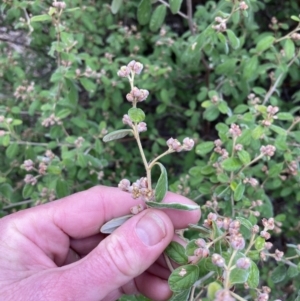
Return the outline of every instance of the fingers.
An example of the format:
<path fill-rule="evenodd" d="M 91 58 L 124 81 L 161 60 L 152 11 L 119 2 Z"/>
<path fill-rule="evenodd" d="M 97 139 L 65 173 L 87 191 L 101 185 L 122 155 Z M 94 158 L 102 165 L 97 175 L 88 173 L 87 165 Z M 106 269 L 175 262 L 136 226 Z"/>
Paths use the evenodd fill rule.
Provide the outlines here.
<path fill-rule="evenodd" d="M 52 204 L 51 210 L 55 224 L 61 228 L 65 233 L 74 238 L 84 238 L 99 233 L 100 226 L 106 222 L 114 218 L 126 215 L 130 213 L 130 208 L 141 203 L 141 200 L 133 199 L 129 193 L 119 190 L 121 189 L 102 186 L 98 186 L 87 190 L 67 197 Z M 185 228 L 190 223 L 197 223 L 200 217 L 200 210 L 186 211 L 172 210 L 168 209 L 163 211 L 170 217 L 176 229 Z M 185 204 L 195 204 L 192 201 L 182 196 L 169 192 L 166 196 L 164 202 L 177 202 Z"/>
<path fill-rule="evenodd" d="M 131 281 L 131 280 L 140 275 L 152 265 L 173 238 L 174 229 L 171 221 L 165 213 L 157 210 L 148 209 L 129 220 L 105 239 L 89 254 L 79 261 L 53 272 L 52 278 L 61 279 L 55 291 L 62 291 L 62 295 L 68 294 L 69 298 L 73 300 L 100 300 Z M 156 276 L 151 275 L 151 281 L 156 282 L 158 281 Z M 142 287 L 141 289 L 147 292 L 147 288 Z M 162 290 L 166 291 L 164 285 Z M 138 283 L 137 287 L 141 286 Z"/>

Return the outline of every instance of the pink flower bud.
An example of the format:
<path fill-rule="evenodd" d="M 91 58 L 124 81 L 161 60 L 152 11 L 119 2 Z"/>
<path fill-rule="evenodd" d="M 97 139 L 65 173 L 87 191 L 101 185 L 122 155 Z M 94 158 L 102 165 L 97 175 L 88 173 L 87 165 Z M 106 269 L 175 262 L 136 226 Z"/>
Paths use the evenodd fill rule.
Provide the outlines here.
<path fill-rule="evenodd" d="M 141 96 L 137 97 L 137 101 L 140 102 L 144 101 L 148 96 L 149 95 L 149 91 L 144 89 L 140 89 L 140 95 Z"/>
<path fill-rule="evenodd" d="M 262 237 L 266 240 L 270 239 L 271 236 L 270 233 L 269 233 L 266 231 L 261 231 L 260 234 L 261 238 Z"/>
<path fill-rule="evenodd" d="M 118 76 L 123 77 L 128 77 L 130 74 L 131 69 L 130 68 L 126 66 L 122 66 L 118 72 L 117 73 Z"/>
<path fill-rule="evenodd" d="M 133 102 L 134 100 L 134 95 L 133 97 L 132 93 L 128 93 L 126 96 L 126 98 L 129 102 Z"/>
<path fill-rule="evenodd" d="M 236 266 L 241 269 L 247 270 L 250 266 L 251 264 L 251 260 L 248 258 L 239 258 L 236 263 Z"/>
<path fill-rule="evenodd" d="M 202 248 L 206 247 L 206 243 L 204 239 L 200 238 L 201 239 L 197 239 L 195 242 L 195 243 L 198 247 Z"/>
<path fill-rule="evenodd" d="M 33 169 L 34 168 L 34 164 L 32 160 L 30 158 L 29 160 L 25 160 L 23 164 L 24 169 L 27 171 L 29 171 Z"/>
<path fill-rule="evenodd" d="M 187 151 L 190 151 L 194 146 L 194 142 L 195 144 L 194 140 L 187 137 L 185 139 L 184 137 L 183 144 L 183 149 Z"/>
<path fill-rule="evenodd" d="M 130 181 L 127 179 L 122 179 L 118 185 L 119 188 L 124 191 L 128 191 L 128 190 L 130 186 Z"/>
<path fill-rule="evenodd" d="M 143 69 L 143 64 L 142 64 L 139 62 L 137 62 L 133 60 L 134 61 L 132 61 L 126 66 L 128 67 L 136 74 L 140 74 Z"/>
<path fill-rule="evenodd" d="M 270 250 L 273 246 L 274 245 L 270 242 L 265 242 L 264 248 L 267 250 Z"/>
<path fill-rule="evenodd" d="M 138 122 L 137 129 L 138 127 L 138 132 L 142 132 L 147 131 L 147 124 L 144 122 L 140 122 L 139 124 Z"/>
<path fill-rule="evenodd" d="M 231 235 L 230 238 L 230 245 L 231 245 L 233 249 L 237 250 L 241 250 L 244 249 L 245 245 L 245 239 L 240 235 Z"/>
<path fill-rule="evenodd" d="M 242 132 L 239 126 L 235 124 L 232 124 L 230 130 L 229 128 L 229 133 L 233 136 L 231 137 L 236 137 L 241 136 Z"/>
<path fill-rule="evenodd" d="M 122 120 L 123 124 L 128 124 L 126 125 L 132 126 L 133 125 L 132 121 L 129 116 L 129 115 L 126 114 L 124 115 Z"/>
<path fill-rule="evenodd" d="M 180 152 L 182 149 L 181 143 L 176 139 L 171 138 L 167 140 L 167 144 L 171 150 L 178 152 Z"/>
<path fill-rule="evenodd" d="M 275 257 L 276 261 L 280 261 L 284 255 L 284 252 L 280 251 L 277 249 L 275 251 Z"/>
<path fill-rule="evenodd" d="M 262 146 L 260 149 L 261 154 L 265 155 L 270 157 L 273 156 L 276 150 L 276 147 L 272 145 L 268 145 L 266 146 Z"/>
<path fill-rule="evenodd" d="M 225 259 L 220 255 L 216 253 L 214 253 L 211 258 L 212 259 L 212 263 L 217 266 L 222 268 L 223 267 L 225 266 Z"/>

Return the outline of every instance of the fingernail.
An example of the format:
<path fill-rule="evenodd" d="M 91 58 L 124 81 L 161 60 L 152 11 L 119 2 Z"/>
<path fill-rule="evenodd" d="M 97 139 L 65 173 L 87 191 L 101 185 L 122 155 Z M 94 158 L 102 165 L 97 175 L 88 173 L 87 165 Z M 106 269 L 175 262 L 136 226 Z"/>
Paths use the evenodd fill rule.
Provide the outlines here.
<path fill-rule="evenodd" d="M 158 215 L 153 212 L 149 211 L 151 212 L 148 212 L 140 219 L 136 225 L 136 229 L 135 230 L 137 235 L 144 244 L 148 246 L 153 246 L 160 242 L 166 235 L 166 228 L 163 220 Z"/>

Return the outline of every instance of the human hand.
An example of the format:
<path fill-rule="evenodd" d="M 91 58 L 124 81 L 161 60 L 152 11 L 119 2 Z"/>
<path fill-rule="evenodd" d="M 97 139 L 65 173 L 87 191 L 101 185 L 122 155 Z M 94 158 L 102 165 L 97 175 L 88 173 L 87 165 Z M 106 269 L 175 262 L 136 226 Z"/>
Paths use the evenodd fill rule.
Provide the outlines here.
<path fill-rule="evenodd" d="M 115 300 L 123 294 L 130 294 L 141 293 L 155 300 L 164 300 L 171 296 L 167 281 L 170 273 L 161 254 L 174 237 L 174 229 L 184 228 L 190 223 L 196 223 L 200 216 L 200 211 L 196 210 L 192 211 L 160 210 L 148 209 L 133 217 L 115 231 L 109 236 L 99 233 L 100 226 L 113 218 L 128 214 L 131 207 L 140 204 L 138 200 L 132 198 L 129 194 L 118 189 L 100 186 L 90 189 L 47 204 L 21 211 L 10 215 L 0 220 L 0 301 L 7 301 L 64 301 L 68 300 L 81 301 L 106 301 Z M 163 202 L 175 202 L 189 204 L 193 202 L 181 196 L 169 192 Z"/>

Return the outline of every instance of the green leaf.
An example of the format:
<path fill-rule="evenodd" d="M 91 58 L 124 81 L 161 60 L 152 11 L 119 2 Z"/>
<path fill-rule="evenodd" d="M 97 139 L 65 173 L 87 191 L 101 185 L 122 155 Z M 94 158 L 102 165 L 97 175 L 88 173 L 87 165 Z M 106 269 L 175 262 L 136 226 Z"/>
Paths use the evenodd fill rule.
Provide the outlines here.
<path fill-rule="evenodd" d="M 276 116 L 278 120 L 283 120 L 292 121 L 294 118 L 294 116 L 290 113 L 281 112 L 276 115 Z"/>
<path fill-rule="evenodd" d="M 142 122 L 145 118 L 145 114 L 142 109 L 136 108 L 131 108 L 130 110 L 129 108 L 128 114 L 130 118 L 132 121 L 137 123 Z"/>
<path fill-rule="evenodd" d="M 69 187 L 67 183 L 67 181 L 60 179 L 58 179 L 56 183 L 56 188 L 55 190 L 58 198 L 62 198 L 69 195 L 70 193 Z"/>
<path fill-rule="evenodd" d="M 256 140 L 263 136 L 265 130 L 264 127 L 263 127 L 259 125 L 257 126 L 256 126 L 252 132 L 252 137 Z"/>
<path fill-rule="evenodd" d="M 95 92 L 96 88 L 96 84 L 94 82 L 87 78 L 80 78 L 80 82 L 85 89 L 86 90 L 91 93 Z"/>
<path fill-rule="evenodd" d="M 33 22 L 37 22 L 50 21 L 52 20 L 51 16 L 47 14 L 42 14 L 44 15 L 33 16 L 30 20 L 31 24 Z"/>
<path fill-rule="evenodd" d="M 29 184 L 25 184 L 23 188 L 22 195 L 24 199 L 26 199 L 30 198 L 35 189 L 35 187 L 33 185 Z"/>
<path fill-rule="evenodd" d="M 251 264 L 249 270 L 249 275 L 247 281 L 247 283 L 249 287 L 254 289 L 258 287 L 260 278 L 259 277 L 260 275 L 259 270 L 256 264 L 251 260 Z"/>
<path fill-rule="evenodd" d="M 0 195 L 1 195 L 6 198 L 6 199 L 10 201 L 12 193 L 13 193 L 13 189 L 10 184 L 6 183 L 4 183 L 0 185 Z"/>
<path fill-rule="evenodd" d="M 256 238 L 255 243 L 255 249 L 260 251 L 260 250 L 264 249 L 265 245 L 265 239 L 259 236 L 259 237 Z"/>
<path fill-rule="evenodd" d="M 252 56 L 251 59 L 246 62 L 244 66 L 243 72 L 243 76 L 246 80 L 251 79 L 256 72 L 257 72 L 258 64 L 258 60 L 257 56 Z"/>
<path fill-rule="evenodd" d="M 290 266 L 287 271 L 287 275 L 289 278 L 293 278 L 297 276 L 299 273 L 299 269 L 298 267 Z"/>
<path fill-rule="evenodd" d="M 294 15 L 292 17 L 291 15 L 291 19 L 295 21 L 300 22 L 300 18 Z"/>
<path fill-rule="evenodd" d="M 288 135 L 287 134 L 286 130 L 280 127 L 273 124 L 271 124 L 270 127 L 271 130 L 275 132 L 279 135 L 286 136 L 284 135 Z"/>
<path fill-rule="evenodd" d="M 199 210 L 200 207 L 197 205 L 190 205 L 178 203 L 162 203 L 152 202 L 148 201 L 147 203 L 146 201 L 146 205 L 153 208 L 162 209 L 168 209 L 185 210 L 190 211 L 195 210 Z"/>
<path fill-rule="evenodd" d="M 175 292 L 180 292 L 180 291 L 189 289 L 197 280 L 198 278 L 199 269 L 198 266 L 194 265 L 183 265 L 174 270 L 170 276 L 168 280 L 169 285 L 172 291 Z"/>
<path fill-rule="evenodd" d="M 245 270 L 236 268 L 230 272 L 230 275 L 229 280 L 231 284 L 244 283 L 247 281 L 249 274 L 249 270 Z"/>
<path fill-rule="evenodd" d="M 61 174 L 61 168 L 59 166 L 55 165 L 51 165 L 47 167 L 47 172 L 50 174 L 57 175 Z"/>
<path fill-rule="evenodd" d="M 244 194 L 245 188 L 245 186 L 242 182 L 238 184 L 234 192 L 234 200 L 236 201 L 240 201 L 242 198 Z"/>
<path fill-rule="evenodd" d="M 183 0 L 169 0 L 170 9 L 172 13 L 173 14 L 177 14 L 180 10 Z"/>
<path fill-rule="evenodd" d="M 277 266 L 273 271 L 271 274 L 271 279 L 274 283 L 278 283 L 284 280 L 286 276 L 287 272 L 287 268 L 283 265 L 279 266 Z"/>
<path fill-rule="evenodd" d="M 120 139 L 126 136 L 131 133 L 132 133 L 132 130 L 128 129 L 121 129 L 123 130 L 118 130 L 110 133 L 104 136 L 103 139 L 104 142 L 108 142 L 114 140 Z"/>
<path fill-rule="evenodd" d="M 209 283 L 208 287 L 207 288 L 207 296 L 209 300 L 215 300 L 215 298 L 216 292 L 217 292 L 222 289 L 222 287 L 219 282 L 214 281 L 216 282 L 213 282 Z"/>
<path fill-rule="evenodd" d="M 240 225 L 244 225 L 247 229 L 251 230 L 253 226 L 251 222 L 247 219 L 243 217 L 236 217 L 236 221 L 237 220 L 242 224 Z"/>
<path fill-rule="evenodd" d="M 158 6 L 157 6 L 154 11 L 151 18 L 150 23 L 150 30 L 154 32 L 160 29 L 164 22 L 166 14 L 166 6 L 162 4 Z"/>
<path fill-rule="evenodd" d="M 65 78 L 65 80 L 67 88 L 68 94 L 67 94 L 70 105 L 71 103 L 74 107 L 78 102 L 78 90 L 74 82 L 74 81 L 71 80 L 67 78 Z"/>
<path fill-rule="evenodd" d="M 178 292 L 174 293 L 173 293 L 172 297 L 167 301 L 188 301 L 189 299 L 190 291 L 192 290 L 188 289 L 183 291 L 176 293 Z"/>
<path fill-rule="evenodd" d="M 88 158 L 84 153 L 80 152 L 77 155 L 77 160 L 76 160 L 78 164 L 78 166 L 80 166 L 82 168 L 86 167 L 88 163 Z"/>
<path fill-rule="evenodd" d="M 245 165 L 249 164 L 251 162 L 251 158 L 249 153 L 248 152 L 244 150 L 241 150 L 237 152 L 237 154 L 241 162 Z"/>
<path fill-rule="evenodd" d="M 60 118 L 58 119 L 63 119 L 70 115 L 71 114 L 71 110 L 67 109 L 63 109 L 59 111 L 58 112 L 56 115 L 56 117 Z"/>
<path fill-rule="evenodd" d="M 201 142 L 201 143 L 197 145 L 196 150 L 196 154 L 203 156 L 212 151 L 215 146 L 215 144 L 213 142 L 209 141 L 207 142 Z"/>
<path fill-rule="evenodd" d="M 113 14 L 116 14 L 119 10 L 123 2 L 123 0 L 113 0 L 111 6 L 111 10 Z"/>
<path fill-rule="evenodd" d="M 137 11 L 137 19 L 140 25 L 145 25 L 149 23 L 151 16 L 152 9 L 151 0 L 142 0 L 139 5 Z"/>
<path fill-rule="evenodd" d="M 18 153 L 19 149 L 19 145 L 17 143 L 13 143 L 11 144 L 10 144 L 7 148 L 5 152 L 7 158 L 11 159 L 16 157 Z"/>
<path fill-rule="evenodd" d="M 270 178 L 279 176 L 280 174 L 283 169 L 283 163 L 277 163 L 279 164 L 275 164 L 271 166 L 268 172 L 268 177 L 270 177 Z"/>
<path fill-rule="evenodd" d="M 288 60 L 292 59 L 294 57 L 295 53 L 295 45 L 292 39 L 289 38 L 285 40 L 284 48 L 285 58 Z"/>
<path fill-rule="evenodd" d="M 256 47 L 256 51 L 258 52 L 262 52 L 266 50 L 272 46 L 274 41 L 275 41 L 275 38 L 272 36 L 267 36 L 265 37 L 259 41 Z"/>
<path fill-rule="evenodd" d="M 161 173 L 156 186 L 155 189 L 155 201 L 160 203 L 164 198 L 168 190 L 168 179 L 167 172 L 164 166 L 160 163 L 155 163 L 160 166 Z"/>
<path fill-rule="evenodd" d="M 175 262 L 179 264 L 187 264 L 188 262 L 188 258 L 185 253 L 185 248 L 180 244 L 174 241 L 172 241 L 168 246 L 165 251 L 165 252 L 167 255 L 169 257 Z"/>
<path fill-rule="evenodd" d="M 231 45 L 233 49 L 235 49 L 239 48 L 240 44 L 240 40 L 238 39 L 233 31 L 229 29 L 226 30 L 227 36 Z"/>
<path fill-rule="evenodd" d="M 242 166 L 242 164 L 240 160 L 236 158 L 227 158 L 229 159 L 225 159 L 221 164 L 222 168 L 226 170 L 227 171 L 235 171 L 241 168 Z"/>
<path fill-rule="evenodd" d="M 189 241 L 185 248 L 185 254 L 188 256 L 193 256 L 196 249 L 200 248 L 199 247 L 195 242 L 196 242 L 196 239 L 192 239 L 194 240 Z"/>

